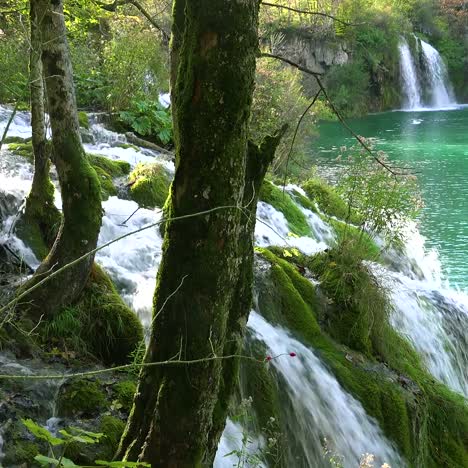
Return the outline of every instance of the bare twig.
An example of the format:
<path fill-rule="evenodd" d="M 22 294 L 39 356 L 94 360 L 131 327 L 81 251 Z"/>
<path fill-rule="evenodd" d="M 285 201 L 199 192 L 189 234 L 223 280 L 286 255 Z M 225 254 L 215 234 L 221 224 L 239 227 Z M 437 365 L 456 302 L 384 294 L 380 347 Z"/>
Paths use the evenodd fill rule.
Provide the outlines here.
<path fill-rule="evenodd" d="M 2 138 L 0 141 L 0 151 L 2 147 L 7 136 L 7 134 L 16 114 L 19 104 L 19 100 L 17 100 L 14 107 L 12 112 L 8 120 L 2 136 Z"/>
<path fill-rule="evenodd" d="M 356 24 L 349 23 L 334 16 L 326 13 L 315 11 L 302 10 L 290 7 L 285 5 L 275 4 L 267 2 L 261 1 L 261 5 L 280 9 L 284 9 L 290 11 L 301 14 L 319 16 L 331 19 L 344 25 L 349 26 L 356 26 Z"/>
<path fill-rule="evenodd" d="M 295 142 L 299 128 L 305 116 L 314 105 L 322 92 L 320 89 L 316 94 L 311 102 L 305 110 L 298 121 L 294 133 L 293 138 L 291 142 L 290 148 L 286 159 L 285 174 L 283 184 L 283 193 L 286 185 L 286 180 L 287 176 L 289 160 L 292 153 Z"/>
<path fill-rule="evenodd" d="M 271 58 L 279 60 L 306 73 L 315 77 L 318 76 L 322 76 L 323 74 L 324 73 L 315 72 L 292 61 L 283 57 L 274 54 L 268 53 L 260 53 L 259 58 Z"/>
<path fill-rule="evenodd" d="M 23 298 L 59 274 L 84 260 L 90 256 L 116 242 L 135 234 L 154 227 L 166 222 L 191 218 L 201 216 L 225 209 L 240 209 L 242 212 L 242 207 L 235 205 L 229 205 L 225 206 L 221 206 L 199 212 L 161 220 L 125 234 L 102 245 L 84 254 L 71 262 L 52 272 L 46 277 L 21 293 L 16 297 L 0 308 L 0 314 L 14 306 Z"/>

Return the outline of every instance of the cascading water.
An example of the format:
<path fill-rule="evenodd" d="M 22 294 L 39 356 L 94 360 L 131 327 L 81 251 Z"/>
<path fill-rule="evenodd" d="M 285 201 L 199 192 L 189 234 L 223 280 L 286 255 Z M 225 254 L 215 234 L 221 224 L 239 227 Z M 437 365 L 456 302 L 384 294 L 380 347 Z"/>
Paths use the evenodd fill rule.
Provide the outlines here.
<path fill-rule="evenodd" d="M 400 56 L 400 69 L 402 80 L 403 93 L 405 97 L 404 107 L 407 109 L 416 109 L 422 107 L 421 96 L 421 90 L 417 72 L 409 46 L 406 40 L 402 38 L 399 46 Z"/>
<path fill-rule="evenodd" d="M 441 109 L 452 108 L 457 105 L 456 101 L 453 94 L 452 88 L 445 63 L 437 50 L 425 41 L 416 39 L 417 55 L 421 54 L 423 59 L 419 71 L 407 41 L 402 37 L 399 44 L 400 62 L 400 70 L 402 86 L 402 91 L 404 98 L 403 109 L 408 110 Z M 419 41 L 421 44 L 421 49 L 419 49 Z"/>
<path fill-rule="evenodd" d="M 355 466 L 363 452 L 375 453 L 379 461 L 393 463 L 395 467 L 403 466 L 403 462 L 374 420 L 367 415 L 362 407 L 351 395 L 347 394 L 313 351 L 299 342 L 285 330 L 271 325 L 256 313 L 252 313 L 249 323 L 250 339 L 260 341 L 275 353 L 294 351 L 298 355 L 296 359 L 281 358 L 270 363 L 285 393 L 285 410 L 288 427 L 296 436 L 301 458 L 305 464 L 292 466 L 321 466 L 325 463 L 321 453 L 321 437 L 328 437 L 337 453 L 345 456 L 345 466 Z M 380 265 L 376 274 L 389 289 L 395 311 L 392 316 L 393 325 L 412 342 L 433 375 L 454 390 L 466 396 L 468 385 L 468 356 L 467 349 L 468 295 L 450 289 L 441 281 L 437 256 L 425 253 L 420 236 L 418 247 L 411 245 L 405 254 L 393 252 L 390 256 L 391 271 Z M 157 269 L 160 262 L 162 239 L 156 227 L 114 244 L 98 253 L 96 260 L 109 272 L 126 302 L 134 309 L 145 326 L 150 323 L 152 299 Z M 258 207 L 255 237 L 257 246 L 286 245 L 295 247 L 309 255 L 334 245 L 335 239 L 334 229 L 317 214 L 300 206 L 308 221 L 313 237 L 290 237 L 288 224 L 284 215 L 268 204 L 261 202 Z M 0 243 L 7 243 L 33 267 L 38 263 L 30 250 L 11 232 L 12 218 L 30 187 L 32 175 L 31 165 L 11 154 L 6 146 L 1 150 L 0 167 L 0 179 L 2 203 L 0 203 L 1 221 Z M 104 243 L 130 231 L 155 222 L 161 217 L 158 211 L 139 209 L 133 201 L 112 197 L 102 205 L 105 211 L 99 242 Z M 173 164 L 161 155 L 154 152 L 125 145 L 125 137 L 108 131 L 97 122 L 92 122 L 90 143 L 85 145 L 87 151 L 116 159 L 126 160 L 133 166 L 139 162 L 158 161 L 173 171 Z M 230 452 L 240 450 L 243 430 L 238 424 L 231 421 L 227 425 L 215 464 L 217 468 L 232 466 L 233 458 L 223 456 Z M 21 112 L 14 120 L 10 134 L 25 137 L 31 134 L 29 115 Z M 0 134 L 10 113 L 4 108 L 0 107 Z M 259 450 L 263 443 L 260 436 L 247 450 Z M 301 190 L 297 187 L 287 187 L 288 191 Z M 60 205 L 59 194 L 56 203 Z"/>
<path fill-rule="evenodd" d="M 278 376 L 283 395 L 287 402 L 282 402 L 287 419 L 288 431 L 294 435 L 295 445 L 287 456 L 286 466 L 303 467 L 329 467 L 329 461 L 325 459 L 323 445 L 326 438 L 327 445 L 335 448 L 337 456 L 342 456 L 344 468 L 358 467 L 363 453 L 373 453 L 380 465 L 386 462 L 396 467 L 404 467 L 405 464 L 391 444 L 385 438 L 376 421 L 368 416 L 360 403 L 346 392 L 313 352 L 293 337 L 285 329 L 273 326 L 257 313 L 252 310 L 248 324 L 252 339 L 261 341 L 266 345 L 270 354 L 285 354 L 279 358 L 272 360 L 271 364 Z M 292 351 L 298 355 L 293 358 L 287 356 Z"/>
<path fill-rule="evenodd" d="M 421 39 L 421 47 L 425 65 L 427 78 L 429 83 L 430 106 L 434 108 L 448 108 L 452 107 L 456 104 L 451 87 L 446 66 L 439 53 L 436 49 L 426 42 Z"/>

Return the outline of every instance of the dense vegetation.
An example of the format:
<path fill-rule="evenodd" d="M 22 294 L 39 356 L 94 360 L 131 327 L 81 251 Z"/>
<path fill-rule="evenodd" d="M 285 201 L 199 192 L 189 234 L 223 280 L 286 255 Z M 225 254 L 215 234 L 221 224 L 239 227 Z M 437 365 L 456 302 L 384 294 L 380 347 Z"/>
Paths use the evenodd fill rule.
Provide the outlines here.
<path fill-rule="evenodd" d="M 245 410 L 245 395 L 252 397 L 255 414 L 239 417 L 246 431 L 268 439 L 267 448 L 259 444 L 259 454 L 249 454 L 247 434 L 242 434 L 242 447 L 233 451 L 239 466 L 260 466 L 264 461 L 285 468 L 294 455 L 295 437 L 288 429 L 287 409 L 264 346 L 244 337 L 253 300 L 260 314 L 275 326 L 284 327 L 314 351 L 344 390 L 358 401 L 410 467 L 468 467 L 468 410 L 465 398 L 434 378 L 409 339 L 393 327 L 391 295 L 375 274 L 377 268 L 391 268 L 386 252 L 404 256 L 404 227 L 417 216 L 422 205 L 416 179 L 406 167 L 393 168 L 383 153 L 374 154 L 372 142 L 358 136 L 356 146 L 341 149 L 347 171 L 335 187 L 317 175 L 304 158 L 319 121 L 398 107 L 401 102 L 398 46 L 402 37 L 426 39 L 437 47 L 445 60 L 459 100 L 467 98 L 466 11 L 455 1 L 417 0 L 405 1 L 364 0 L 259 2 L 246 0 L 227 7 L 225 0 L 119 1 L 13 0 L 7 9 L 0 8 L 0 103 L 14 111 L 32 111 L 32 138 L 2 137 L 8 157 L 34 175 L 31 191 L 10 230 L 29 248 L 41 265 L 23 282 L 24 264 L 13 268 L 7 297 L 1 297 L 0 350 L 39 369 L 36 380 L 49 382 L 43 386 L 20 376 L 1 375 L 0 396 L 5 403 L 0 439 L 11 441 L 1 452 L 7 466 L 157 466 L 161 468 L 211 466 L 227 418 Z M 137 208 L 121 226 L 138 211 L 161 210 L 161 220 L 149 226 L 164 237 L 150 324 L 145 328 L 120 294 L 128 285 L 118 284 L 93 260 L 103 219 L 103 203 L 118 196 Z M 287 238 L 324 242 L 319 231 L 328 229 L 328 246 L 310 255 L 285 243 L 253 250 L 257 207 L 270 207 L 287 227 Z M 92 113 L 99 113 L 99 121 L 128 138 L 106 147 L 156 155 L 155 162 L 132 163 L 85 151 L 83 144 L 94 139 Z M 62 425 L 57 433 L 50 419 L 50 401 Z M 324 463 L 339 467 L 337 459 L 325 450 Z M 62 210 L 55 208 L 53 195 L 60 191 Z"/>

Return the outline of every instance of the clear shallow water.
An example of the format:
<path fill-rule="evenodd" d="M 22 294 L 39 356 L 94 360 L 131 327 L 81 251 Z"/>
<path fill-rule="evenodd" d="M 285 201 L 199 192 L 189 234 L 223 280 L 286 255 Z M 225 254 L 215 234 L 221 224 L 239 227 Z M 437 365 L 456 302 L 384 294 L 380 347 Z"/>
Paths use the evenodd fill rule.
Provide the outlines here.
<path fill-rule="evenodd" d="M 393 161 L 403 162 L 409 165 L 417 172 L 425 204 L 419 220 L 419 229 L 426 239 L 426 248 L 438 250 L 445 275 L 452 286 L 468 290 L 468 106 L 454 110 L 403 112 L 399 111 L 372 115 L 349 121 L 352 128 L 360 135 L 377 139 L 375 148 L 385 150 Z M 335 167 L 340 165 L 335 160 L 341 145 L 352 146 L 355 141 L 339 123 L 327 122 L 320 125 L 320 137 L 312 143 L 313 164 Z"/>

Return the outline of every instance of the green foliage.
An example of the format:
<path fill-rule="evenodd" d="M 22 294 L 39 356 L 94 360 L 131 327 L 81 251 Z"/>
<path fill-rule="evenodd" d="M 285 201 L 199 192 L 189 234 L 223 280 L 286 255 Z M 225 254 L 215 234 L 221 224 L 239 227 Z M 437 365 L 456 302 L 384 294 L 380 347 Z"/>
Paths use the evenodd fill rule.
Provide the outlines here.
<path fill-rule="evenodd" d="M 119 419 L 108 416 L 104 416 L 101 423 L 103 433 L 96 433 L 84 430 L 80 428 L 71 427 L 66 430 L 62 428 L 59 432 L 61 438 L 55 436 L 49 431 L 30 419 L 22 420 L 27 429 L 37 438 L 46 441 L 50 448 L 50 456 L 46 456 L 41 454 L 36 455 L 34 451 L 31 451 L 31 458 L 23 460 L 30 466 L 33 459 L 41 466 L 50 468 L 52 466 L 60 468 L 79 468 L 81 465 L 76 464 L 70 459 L 64 456 L 70 449 L 78 444 L 101 444 L 103 439 L 112 442 L 112 452 L 107 451 L 110 459 L 114 455 L 116 447 L 123 431 L 125 424 Z M 105 466 L 113 468 L 127 468 L 150 467 L 148 463 L 138 462 L 114 461 L 95 460 L 96 466 Z M 60 455 L 53 449 L 58 446 L 62 447 Z M 111 448 L 108 442 L 105 449 Z"/>
<path fill-rule="evenodd" d="M 165 168 L 158 163 L 146 164 L 139 163 L 129 176 L 130 196 L 135 201 L 142 207 L 151 209 L 157 207 L 162 208 L 168 196 L 171 180 Z"/>
<path fill-rule="evenodd" d="M 168 89 L 168 61 L 166 53 L 152 31 L 144 28 L 139 20 L 127 18 L 123 18 L 112 21 L 111 28 L 112 39 L 105 44 L 103 56 L 103 71 L 107 77 L 109 84 L 109 93 L 108 97 L 111 110 L 132 109 L 133 103 L 139 101 L 157 102 L 159 93 Z"/>
<path fill-rule="evenodd" d="M 142 101 L 133 102 L 129 110 L 120 112 L 119 116 L 122 121 L 133 129 L 137 134 L 144 136 L 149 136 L 155 138 L 165 145 L 171 142 L 173 137 L 172 132 L 172 120 L 170 110 L 166 109 L 157 101 Z"/>
<path fill-rule="evenodd" d="M 354 61 L 346 64 L 333 66 L 327 74 L 326 79 L 327 91 L 333 103 L 336 107 L 343 115 L 348 116 L 362 115 L 369 109 L 369 97 L 370 75 L 363 63 L 359 61 Z"/>
<path fill-rule="evenodd" d="M 288 225 L 292 233 L 298 236 L 307 236 L 312 234 L 305 215 L 300 209 L 292 200 L 289 194 L 285 191 L 268 181 L 265 181 L 262 186 L 260 193 L 260 200 L 272 205 L 274 208 L 283 213 L 288 223 Z"/>
<path fill-rule="evenodd" d="M 360 213 L 365 222 L 365 229 L 372 235 L 381 235 L 389 244 L 400 244 L 403 240 L 403 233 L 408 221 L 415 218 L 422 206 L 422 201 L 419 193 L 416 176 L 410 175 L 395 175 L 376 161 L 362 147 L 352 147 L 350 151 L 350 156 L 345 159 L 346 168 L 344 177 L 340 180 L 339 191 L 342 197 L 347 203 L 349 210 Z M 377 155 L 383 164 L 391 165 L 384 152 L 379 151 Z M 373 147 L 369 141 L 364 141 L 368 147 Z M 400 168 L 399 172 L 406 172 Z"/>
<path fill-rule="evenodd" d="M 2 52 L 0 55 L 0 75 L 1 79 L 0 92 L 0 103 L 9 103 L 19 100 L 27 103 L 28 89 L 28 61 L 24 58 L 28 56 L 28 44 L 26 36 L 20 25 L 12 19 L 6 27 L 0 25 L 0 30 L 4 30 L 4 34 L 0 34 L 0 49 Z"/>
<path fill-rule="evenodd" d="M 252 109 L 252 115 L 249 128 L 251 138 L 256 144 L 260 144 L 265 136 L 272 135 L 286 123 L 290 126 L 281 141 L 276 151 L 276 158 L 273 164 L 273 172 L 280 172 L 284 166 L 291 147 L 295 127 L 293 123 L 297 122 L 310 102 L 304 94 L 300 71 L 285 66 L 277 61 L 273 60 L 262 60 L 257 62 L 256 77 L 256 85 L 253 98 Z M 299 129 L 291 155 L 293 159 L 299 159 L 307 149 L 308 138 L 314 134 L 315 114 L 316 109 L 312 109 L 305 117 Z"/>

